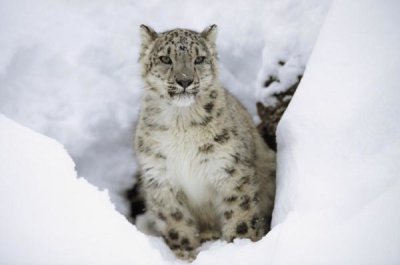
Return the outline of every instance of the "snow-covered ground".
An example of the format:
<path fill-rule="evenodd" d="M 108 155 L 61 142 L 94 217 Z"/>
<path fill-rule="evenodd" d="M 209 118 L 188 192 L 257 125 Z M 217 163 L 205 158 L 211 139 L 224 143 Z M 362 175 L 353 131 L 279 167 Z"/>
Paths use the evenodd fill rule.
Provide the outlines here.
<path fill-rule="evenodd" d="M 255 99 L 268 101 L 269 92 L 262 88 L 263 80 L 272 75 L 278 76 L 282 84 L 289 84 L 304 68 L 312 51 L 304 77 L 278 129 L 278 189 L 272 231 L 260 241 L 236 240 L 233 245 L 218 241 L 206 244 L 194 264 L 400 264 L 400 163 L 400 104 L 399 82 L 400 58 L 399 3 L 395 0 L 380 2 L 372 0 L 335 0 L 330 8 L 330 1 L 303 0 L 246 1 L 240 4 L 227 1 L 172 2 L 153 0 L 139 3 L 135 1 L 3 1 L 0 11 L 0 112 L 22 124 L 61 142 L 71 155 L 72 160 L 60 144 L 0 115 L 0 264 L 163 264 L 178 263 L 160 239 L 145 236 L 116 211 L 104 191 L 100 192 L 79 175 L 101 189 L 108 189 L 112 200 L 119 211 L 126 214 L 126 207 L 120 193 L 134 182 L 135 163 L 130 143 L 139 105 L 141 83 L 138 74 L 138 25 L 145 22 L 160 30 L 179 26 L 199 29 L 216 22 L 220 30 L 218 42 L 221 65 L 221 80 L 240 98 L 253 114 Z M 313 45 L 328 8 L 328 14 L 314 49 Z M 280 68 L 280 60 L 287 63 Z"/>
<path fill-rule="evenodd" d="M 120 214 L 116 212 L 109 200 L 106 192 L 101 192 L 82 178 L 78 179 L 74 167 L 74 163 L 61 144 L 49 138 L 34 132 L 15 123 L 0 114 L 0 177 L 0 264 L 162 264 L 163 260 L 159 250 L 154 248 L 150 238 L 139 232 Z"/>

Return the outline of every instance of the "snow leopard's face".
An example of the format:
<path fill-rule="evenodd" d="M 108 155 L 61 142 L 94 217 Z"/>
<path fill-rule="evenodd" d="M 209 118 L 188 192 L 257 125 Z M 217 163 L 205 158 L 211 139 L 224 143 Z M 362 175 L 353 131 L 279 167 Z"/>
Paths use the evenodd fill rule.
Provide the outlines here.
<path fill-rule="evenodd" d="M 177 29 L 161 33 L 157 33 L 149 27 L 142 25 L 141 28 L 142 44 L 141 61 L 143 70 L 142 74 L 147 86 L 153 93 L 158 93 L 160 97 L 169 100 L 174 104 L 180 106 L 188 106 L 195 102 L 198 97 L 208 90 L 217 77 L 215 40 L 216 34 L 216 26 L 214 25 L 209 27 L 200 33 L 184 29 Z"/>

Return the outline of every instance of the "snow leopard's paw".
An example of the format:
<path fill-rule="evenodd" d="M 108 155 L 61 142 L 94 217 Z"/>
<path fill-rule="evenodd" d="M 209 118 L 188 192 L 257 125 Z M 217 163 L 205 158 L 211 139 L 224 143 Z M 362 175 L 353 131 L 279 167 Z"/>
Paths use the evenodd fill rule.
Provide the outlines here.
<path fill-rule="evenodd" d="M 174 253 L 177 258 L 190 262 L 194 261 L 197 255 L 198 254 L 196 250 L 190 250 L 177 249 L 173 250 Z"/>

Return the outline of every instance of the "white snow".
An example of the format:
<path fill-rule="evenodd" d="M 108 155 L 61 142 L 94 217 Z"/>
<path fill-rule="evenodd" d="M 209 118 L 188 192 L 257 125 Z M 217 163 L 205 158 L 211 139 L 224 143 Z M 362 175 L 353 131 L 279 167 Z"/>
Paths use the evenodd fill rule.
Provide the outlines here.
<path fill-rule="evenodd" d="M 160 264 L 166 261 L 161 256 L 162 247 L 155 249 L 153 245 L 157 243 L 160 239 L 149 238 L 137 230 L 122 215 L 117 212 L 111 203 L 106 192 L 101 192 L 82 178 L 77 178 L 73 162 L 61 145 L 55 141 L 23 127 L 0 115 L 0 177 L 0 264 Z M 168 255 L 168 250 L 164 250 L 164 255 Z"/>
<path fill-rule="evenodd" d="M 207 25 L 215 23 L 219 26 L 218 46 L 220 57 L 222 82 L 237 95 L 253 114 L 255 99 L 270 102 L 270 93 L 261 86 L 268 76 L 275 75 L 282 81 L 270 91 L 277 91 L 294 82 L 307 63 L 305 75 L 278 129 L 278 188 L 272 230 L 261 241 L 237 240 L 232 245 L 220 241 L 204 244 L 195 264 L 400 264 L 400 162 L 400 93 L 398 89 L 400 64 L 399 2 L 395 0 L 380 2 L 372 0 L 337 1 L 296 0 L 248 1 L 171 1 L 149 0 L 144 2 L 130 1 L 6 1 L 2 0 L 0 13 L 0 111 L 17 122 L 56 139 L 64 145 L 77 165 L 78 179 L 72 160 L 58 143 L 0 116 L 0 264 L 163 264 L 178 263 L 161 239 L 145 236 L 116 211 L 106 192 L 98 190 L 84 179 L 102 189 L 109 189 L 111 199 L 120 212 L 127 212 L 120 193 L 132 184 L 135 167 L 131 144 L 134 123 L 137 117 L 141 86 L 137 61 L 139 23 L 149 24 L 160 31 L 179 26 L 200 30 Z M 277 64 L 280 60 L 287 61 L 282 67 Z M 318 28 L 323 23 L 322 31 L 318 37 Z"/>
<path fill-rule="evenodd" d="M 262 55 L 262 64 L 258 72 L 257 82 L 255 94 L 259 100 L 269 105 L 273 105 L 276 102 L 272 96 L 275 93 L 283 92 L 298 81 L 298 76 L 302 75 L 312 50 L 314 44 L 331 2 L 330 0 L 306 0 L 300 1 L 282 0 L 280 1 L 272 1 L 273 4 L 269 4 L 265 5 L 264 13 L 267 14 L 263 23 L 263 27 L 264 45 Z M 278 80 L 269 85 L 267 90 L 263 85 L 271 76 Z"/>
<path fill-rule="evenodd" d="M 398 29 L 400 5 L 398 1 L 387 1 L 383 4 L 372 0 L 351 1 L 337 0 L 333 5 L 320 34 L 301 84 L 278 127 L 279 185 L 273 223 L 286 231 L 280 237 L 277 263 L 289 264 L 298 259 L 303 264 L 400 264 L 400 180 L 399 176 L 400 168 L 400 93 L 399 89 L 400 77 L 398 73 L 400 69 L 400 33 Z M 290 257 L 283 254 L 290 251 Z"/>

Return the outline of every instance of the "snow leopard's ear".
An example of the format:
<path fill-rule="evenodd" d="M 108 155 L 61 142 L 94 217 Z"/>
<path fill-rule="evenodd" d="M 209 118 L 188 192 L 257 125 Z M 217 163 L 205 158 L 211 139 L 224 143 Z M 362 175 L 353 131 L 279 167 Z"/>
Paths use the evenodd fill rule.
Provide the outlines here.
<path fill-rule="evenodd" d="M 140 24 L 140 32 L 141 38 L 142 48 L 147 48 L 158 36 L 157 32 L 155 31 L 150 27 L 142 24 L 141 26 Z"/>
<path fill-rule="evenodd" d="M 209 26 L 202 31 L 200 35 L 204 38 L 210 43 L 215 46 L 217 34 L 217 25 L 213 24 L 214 25 Z"/>

